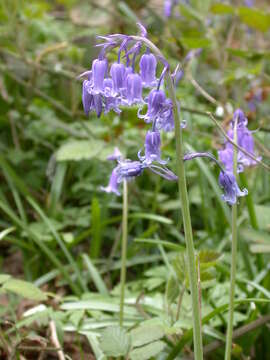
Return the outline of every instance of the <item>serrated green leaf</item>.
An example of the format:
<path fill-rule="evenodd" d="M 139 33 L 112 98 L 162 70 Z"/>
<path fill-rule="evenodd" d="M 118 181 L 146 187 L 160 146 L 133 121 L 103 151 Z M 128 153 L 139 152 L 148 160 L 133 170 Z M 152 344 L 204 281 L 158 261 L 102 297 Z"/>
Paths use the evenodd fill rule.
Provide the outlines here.
<path fill-rule="evenodd" d="M 200 264 L 205 263 L 215 263 L 217 259 L 221 256 L 221 254 L 212 250 L 201 250 L 198 255 Z"/>
<path fill-rule="evenodd" d="M 130 337 L 126 332 L 126 331 L 118 326 L 111 326 L 113 327 L 108 327 L 102 334 L 100 345 L 101 350 L 108 356 L 114 356 L 112 357 L 122 356 L 126 355 L 128 353 L 130 346 Z"/>
<path fill-rule="evenodd" d="M 239 7 L 238 10 L 238 15 L 240 18 L 242 22 L 243 22 L 250 27 L 260 31 L 265 32 L 269 30 L 270 28 L 270 14 L 268 14 L 260 10 L 253 8 L 243 7 Z"/>
<path fill-rule="evenodd" d="M 131 337 L 131 341 L 132 347 L 138 347 L 149 343 L 160 339 L 164 336 L 164 331 L 161 325 L 145 325 L 143 326 L 139 326 L 138 328 L 134 329 L 130 332 Z"/>
<path fill-rule="evenodd" d="M 175 276 L 170 276 L 169 281 L 168 279 L 166 290 L 166 295 L 167 301 L 170 305 L 179 295 L 179 285 L 176 279 L 175 280 Z"/>
<path fill-rule="evenodd" d="M 226 14 L 234 14 L 235 10 L 236 9 L 232 6 L 228 4 L 216 3 L 211 6 L 210 11 L 215 14 L 225 15 Z"/>
<path fill-rule="evenodd" d="M 11 279 L 7 281 L 6 281 L 3 286 L 2 288 L 7 291 L 9 291 L 17 294 L 28 299 L 39 301 L 43 301 L 47 299 L 47 298 L 46 294 L 42 292 L 39 288 L 32 284 L 28 282 L 21 280 L 15 279 Z"/>
<path fill-rule="evenodd" d="M 149 344 L 133 350 L 130 353 L 130 359 L 133 360 L 146 360 L 157 355 L 158 354 L 164 349 L 165 345 L 165 343 L 161 341 L 156 341 Z"/>
<path fill-rule="evenodd" d="M 181 253 L 172 261 L 172 265 L 177 276 L 180 282 L 180 283 L 184 283 L 187 279 L 187 271 L 185 255 Z"/>

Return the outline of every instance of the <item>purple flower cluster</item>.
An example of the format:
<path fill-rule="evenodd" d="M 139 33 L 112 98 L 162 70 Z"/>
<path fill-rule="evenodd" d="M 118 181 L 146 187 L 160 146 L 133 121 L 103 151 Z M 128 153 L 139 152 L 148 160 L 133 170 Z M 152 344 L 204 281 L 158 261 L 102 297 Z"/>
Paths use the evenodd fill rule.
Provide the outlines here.
<path fill-rule="evenodd" d="M 233 140 L 233 132 L 235 121 L 237 121 L 237 144 L 249 153 L 255 157 L 254 148 L 254 140 L 251 131 L 247 127 L 248 121 L 244 113 L 241 109 L 237 109 L 234 113 L 230 128 L 227 134 L 229 138 Z M 220 161 L 224 164 L 226 170 L 232 172 L 233 172 L 233 146 L 228 140 L 225 144 L 224 149 L 219 151 L 218 153 Z M 244 168 L 256 165 L 256 161 L 242 152 L 238 150 L 237 159 L 237 172 L 243 172 Z M 259 156 L 257 159 L 260 160 Z"/>
<path fill-rule="evenodd" d="M 169 67 L 165 59 L 159 59 L 163 65 L 163 69 L 158 79 L 157 70 L 158 60 L 148 47 L 143 51 L 142 41 L 136 41 L 133 37 L 120 34 L 116 34 L 103 37 L 99 37 L 105 42 L 97 46 L 101 46 L 101 50 L 98 58 L 93 61 L 91 70 L 80 75 L 88 78 L 83 81 L 82 92 L 82 99 L 84 110 L 87 116 L 91 111 L 95 111 L 99 118 L 103 111 L 105 114 L 112 110 L 118 114 L 121 112 L 120 106 L 128 106 L 139 105 L 138 117 L 147 123 L 152 125 L 151 130 L 147 131 L 145 139 L 144 152 L 141 150 L 138 154 L 139 161 L 123 160 L 121 156 L 115 157 L 118 162 L 118 166 L 114 169 L 108 186 L 102 190 L 109 192 L 113 192 L 119 195 L 118 186 L 124 179 L 129 180 L 136 176 L 140 175 L 145 167 L 169 180 L 175 180 L 177 177 L 164 165 L 169 161 L 161 159 L 161 131 L 171 131 L 174 129 L 173 106 L 172 102 L 161 88 L 164 77 Z M 110 65 L 106 55 L 107 51 L 110 51 L 117 48 L 117 61 Z M 146 37 L 147 33 L 145 28 L 140 24 L 138 24 L 141 31 L 141 37 Z M 142 109 L 147 106 L 146 112 Z M 153 162 L 160 163 L 154 166 Z M 140 70 L 135 72 L 137 66 Z M 175 75 L 177 78 L 177 71 Z"/>
<path fill-rule="evenodd" d="M 246 189 L 240 190 L 237 184 L 235 177 L 233 173 L 234 163 L 234 153 L 233 146 L 228 140 L 225 144 L 224 149 L 219 151 L 218 153 L 220 161 L 222 162 L 225 168 L 225 172 L 221 172 L 219 178 L 219 182 L 225 193 L 223 196 L 224 201 L 226 201 L 230 204 L 236 203 L 238 197 L 244 196 L 248 193 Z M 234 113 L 230 128 L 227 134 L 229 138 L 233 140 L 234 136 L 234 132 L 235 122 L 237 127 L 236 129 L 237 133 L 237 144 L 246 151 L 253 156 L 255 156 L 254 149 L 254 140 L 251 131 L 247 127 L 248 121 L 244 113 L 241 109 L 237 109 Z M 245 167 L 256 165 L 256 161 L 251 158 L 241 151 L 237 151 L 237 172 L 243 172 Z M 259 156 L 256 160 L 260 160 Z"/>

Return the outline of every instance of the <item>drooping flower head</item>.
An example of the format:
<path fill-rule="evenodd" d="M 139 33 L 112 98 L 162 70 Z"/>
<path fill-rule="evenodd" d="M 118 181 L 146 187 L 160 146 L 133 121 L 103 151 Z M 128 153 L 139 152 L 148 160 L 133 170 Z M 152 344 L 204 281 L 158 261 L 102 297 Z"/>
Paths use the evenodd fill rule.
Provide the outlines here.
<path fill-rule="evenodd" d="M 228 171 L 221 171 L 219 177 L 219 183 L 222 188 L 223 188 L 224 192 L 222 199 L 226 202 L 227 202 L 231 205 L 235 204 L 237 202 L 237 198 L 239 197 L 246 196 L 248 192 L 246 188 L 241 191 L 236 181 L 236 179 L 233 173 Z"/>
<path fill-rule="evenodd" d="M 141 157 L 141 151 L 139 151 L 138 156 L 139 157 L 142 162 L 143 160 L 146 164 L 150 164 L 153 162 L 157 162 L 164 165 L 169 161 L 162 160 L 161 157 L 161 148 L 160 150 L 161 145 L 161 141 L 160 132 L 157 130 L 151 130 L 146 133 L 144 148 L 145 148 L 145 155 Z"/>

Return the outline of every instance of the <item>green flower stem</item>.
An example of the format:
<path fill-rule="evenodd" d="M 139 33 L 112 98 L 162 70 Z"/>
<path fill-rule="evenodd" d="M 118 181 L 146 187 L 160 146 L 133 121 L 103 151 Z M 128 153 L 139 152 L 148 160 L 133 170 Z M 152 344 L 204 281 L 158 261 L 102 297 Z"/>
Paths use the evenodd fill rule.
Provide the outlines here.
<path fill-rule="evenodd" d="M 231 266 L 230 287 L 229 310 L 229 316 L 227 328 L 226 343 L 225 356 L 225 360 L 230 360 L 231 358 L 232 341 L 233 329 L 234 305 L 235 288 L 236 274 L 237 252 L 237 202 L 232 207 L 232 241 L 231 262 Z M 234 147 L 234 176 L 237 177 L 237 148 Z M 234 130 L 234 142 L 237 143 L 237 121 L 235 121 Z"/>
<path fill-rule="evenodd" d="M 121 265 L 120 286 L 120 302 L 119 323 L 121 327 L 123 325 L 124 313 L 124 303 L 125 293 L 126 271 L 126 267 L 127 247 L 128 225 L 128 187 L 127 182 L 125 179 L 123 182 L 123 196 L 122 229 L 122 240 L 121 261 Z"/>
<path fill-rule="evenodd" d="M 184 227 L 188 259 L 188 270 L 189 274 L 192 303 L 193 324 L 194 354 L 195 360 L 203 360 L 202 332 L 201 325 L 200 305 L 198 285 L 198 274 L 197 272 L 195 255 L 192 230 L 186 181 L 185 170 L 183 159 L 183 149 L 182 130 L 180 124 L 180 115 L 176 97 L 174 85 L 169 71 L 167 70 L 166 79 L 169 95 L 173 103 L 173 109 L 175 125 L 176 156 L 177 165 L 178 185 L 181 205 Z M 133 36 L 133 40 L 141 41 L 143 42 L 156 53 L 159 58 L 165 58 L 160 51 L 152 42 L 145 38 Z"/>

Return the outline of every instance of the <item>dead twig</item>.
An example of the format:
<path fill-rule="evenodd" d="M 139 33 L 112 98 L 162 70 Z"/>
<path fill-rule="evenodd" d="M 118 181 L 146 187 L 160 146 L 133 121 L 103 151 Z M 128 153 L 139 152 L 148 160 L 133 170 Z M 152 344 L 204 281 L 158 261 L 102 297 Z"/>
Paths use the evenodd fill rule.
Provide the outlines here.
<path fill-rule="evenodd" d="M 58 338 L 55 324 L 53 320 L 50 320 L 49 325 L 51 333 L 51 340 L 54 346 L 58 349 L 60 350 L 57 350 L 57 353 L 59 360 L 65 360 L 65 356 L 63 350 L 62 351 L 61 346 Z"/>

